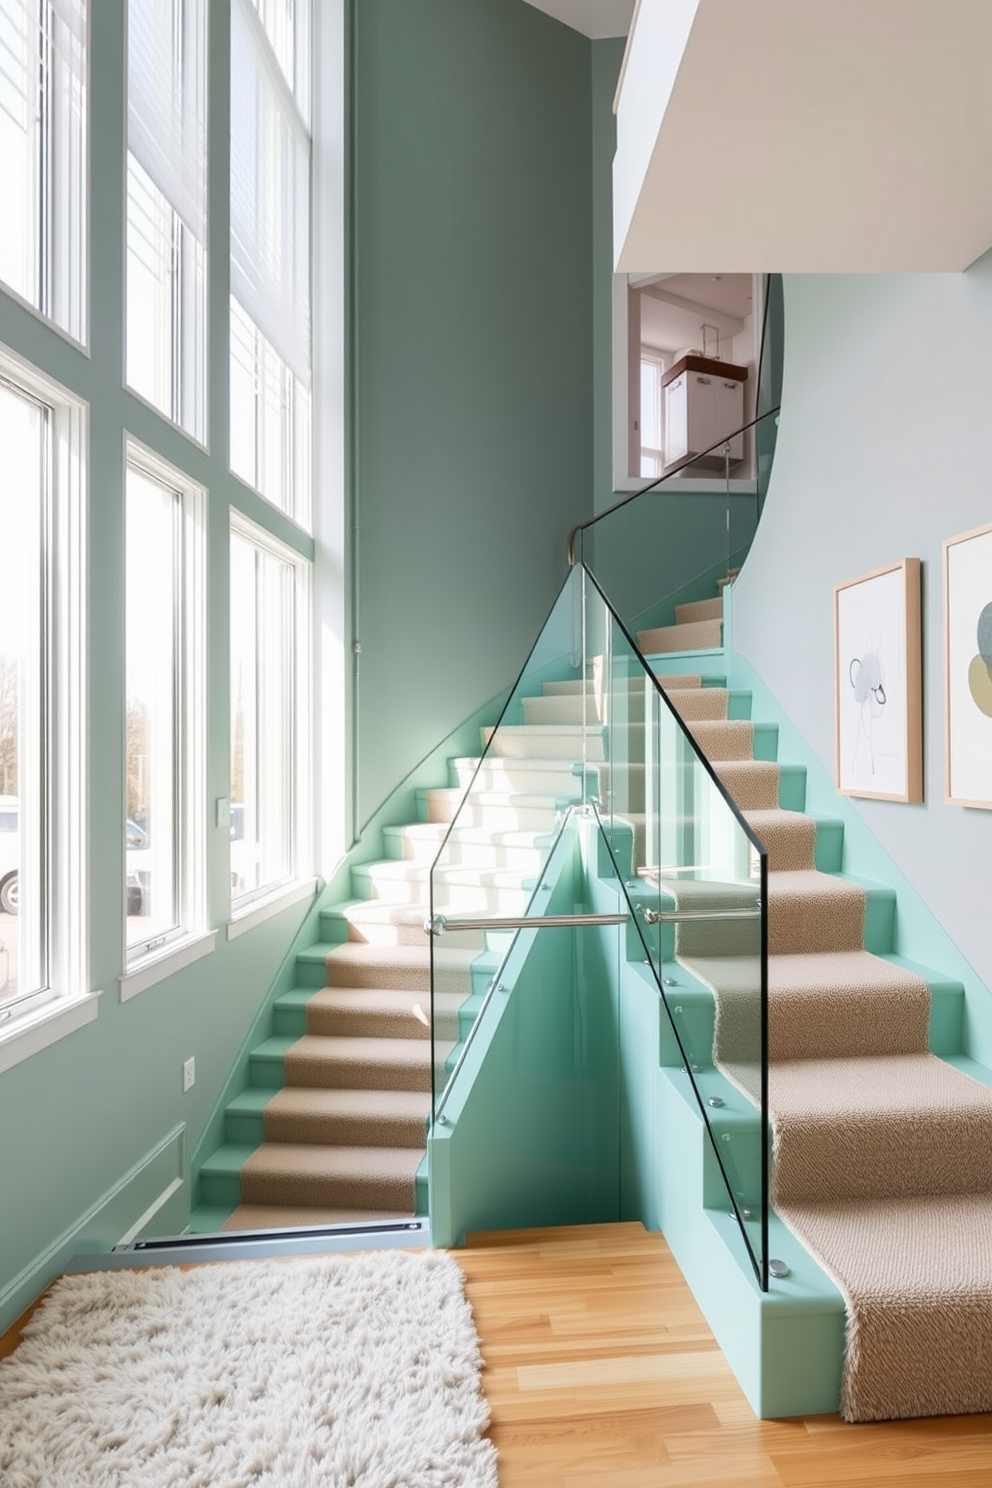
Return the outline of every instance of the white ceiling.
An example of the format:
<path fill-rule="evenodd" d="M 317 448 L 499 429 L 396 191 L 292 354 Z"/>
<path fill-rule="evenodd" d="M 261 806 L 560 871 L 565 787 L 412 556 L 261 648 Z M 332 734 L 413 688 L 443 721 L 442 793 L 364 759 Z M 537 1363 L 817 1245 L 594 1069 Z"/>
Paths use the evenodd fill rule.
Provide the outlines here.
<path fill-rule="evenodd" d="M 593 39 L 599 39 L 627 35 L 634 6 L 635 0 L 525 0 L 530 4 Z"/>
<path fill-rule="evenodd" d="M 744 318 L 750 313 L 753 280 L 750 275 L 684 275 L 664 275 L 658 282 L 641 284 L 639 304 L 642 344 L 670 352 L 690 346 L 702 348 L 705 341 L 712 343 L 712 332 L 702 333 L 703 322 L 718 331 L 721 339 L 720 354 L 728 360 L 732 353 L 731 339 L 744 329 Z"/>
<path fill-rule="evenodd" d="M 691 0 L 641 0 L 619 104 L 614 186 L 616 267 L 630 273 L 679 268 L 698 271 L 886 272 L 960 271 L 992 246 L 992 118 L 988 60 L 992 53 L 991 0 Z"/>

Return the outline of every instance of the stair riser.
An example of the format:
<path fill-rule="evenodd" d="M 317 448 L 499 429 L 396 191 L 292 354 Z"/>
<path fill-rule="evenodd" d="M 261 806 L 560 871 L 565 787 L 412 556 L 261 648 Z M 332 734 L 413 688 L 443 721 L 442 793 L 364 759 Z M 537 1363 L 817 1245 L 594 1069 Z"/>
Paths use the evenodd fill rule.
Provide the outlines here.
<path fill-rule="evenodd" d="M 676 625 L 682 625 L 694 623 L 700 621 L 721 621 L 723 617 L 723 602 L 722 598 L 706 599 L 676 605 L 675 610 Z"/>
<path fill-rule="evenodd" d="M 575 729 L 562 736 L 538 729 L 513 731 L 502 728 L 490 749 L 490 754 L 499 759 L 518 759 L 527 760 L 536 758 L 561 761 L 600 760 L 606 758 L 606 746 L 600 731 Z"/>
<path fill-rule="evenodd" d="M 392 1211 L 398 1214 L 411 1213 L 415 1200 L 413 1183 L 383 1179 L 373 1182 L 356 1178 L 311 1176 L 304 1180 L 293 1174 L 279 1175 L 269 1174 L 262 1178 L 244 1172 L 240 1184 L 243 1202 L 279 1206 L 299 1205 L 306 1207 Z"/>
<path fill-rule="evenodd" d="M 350 923 L 348 941 L 353 944 L 375 947 L 399 946 L 422 947 L 428 942 L 422 924 L 410 925 L 358 921 Z M 477 944 L 482 947 L 481 933 Z M 425 910 L 424 918 L 428 917 Z"/>
<path fill-rule="evenodd" d="M 258 1140 L 276 1143 L 363 1147 L 423 1148 L 426 1140 L 426 1123 L 422 1121 L 394 1119 L 384 1116 L 365 1119 L 319 1117 L 308 1122 L 277 1112 L 267 1112 L 261 1126 L 263 1134 Z"/>
<path fill-rule="evenodd" d="M 611 689 L 603 696 L 592 694 L 558 697 L 542 697 L 522 700 L 526 725 L 538 728 L 542 725 L 571 725 L 579 729 L 598 726 L 603 723 L 639 720 L 642 724 L 645 716 L 645 678 L 638 688 L 624 688 L 617 692 Z"/>
<path fill-rule="evenodd" d="M 431 1090 L 430 1067 L 430 1042 L 425 1042 L 425 1061 L 421 1064 L 362 1063 L 358 1065 L 344 1058 L 310 1059 L 304 1062 L 286 1064 L 286 1084 L 293 1087 L 315 1089 L 366 1089 L 401 1090 L 425 1092 Z"/>
<path fill-rule="evenodd" d="M 431 1029 L 423 1024 L 415 1015 L 386 1012 L 373 1016 L 366 1012 L 349 1013 L 345 1010 L 310 1009 L 306 1022 L 306 1033 L 337 1037 L 376 1037 L 428 1041 L 431 1036 Z M 458 1016 L 456 1010 L 436 1015 L 433 1027 L 437 1036 L 453 1038 L 457 1032 Z M 430 998 L 426 993 L 422 1005 L 425 1013 L 429 1018 Z"/>
<path fill-rule="evenodd" d="M 545 797 L 549 800 L 574 797 L 579 793 L 573 756 L 548 768 L 535 768 L 524 761 L 516 762 L 512 759 L 490 758 L 476 771 L 476 761 L 457 761 L 452 766 L 452 788 L 472 789 L 473 796 L 478 793 L 495 794 L 519 794 Z"/>
<path fill-rule="evenodd" d="M 232 1210 L 241 1202 L 241 1186 L 239 1174 L 212 1174 L 203 1172 L 200 1178 L 200 1204 Z"/>
<path fill-rule="evenodd" d="M 367 901 L 346 911 L 334 909 L 324 911 L 321 918 L 322 928 L 321 940 L 326 944 L 357 944 L 383 947 L 402 945 L 424 948 L 428 943 L 423 926 L 428 914 L 427 902 L 409 907 L 392 907 L 387 904 Z M 484 943 L 480 933 L 478 943 L 481 948 Z"/>
<path fill-rule="evenodd" d="M 557 808 L 550 798 L 547 807 L 517 807 L 479 803 L 473 799 L 463 806 L 464 796 L 433 798 L 428 804 L 429 818 L 431 822 L 448 824 L 457 818 L 460 825 L 497 831 L 517 830 L 552 833 L 557 825 Z"/>
<path fill-rule="evenodd" d="M 433 900 L 436 913 L 440 905 L 467 910 L 488 910 L 493 914 L 514 914 L 522 912 L 529 898 L 526 883 L 527 875 L 521 874 L 522 883 L 492 884 L 473 882 L 474 873 L 486 871 L 466 868 L 459 877 L 452 872 L 433 878 Z M 431 886 L 430 868 L 426 865 L 413 865 L 409 875 L 394 875 L 381 865 L 353 873 L 357 889 L 366 888 L 369 897 L 388 904 L 419 904 L 428 902 Z M 505 872 L 511 880 L 517 876 L 511 869 Z"/>
<path fill-rule="evenodd" d="M 648 631 L 638 632 L 637 639 L 639 648 L 646 657 L 693 651 L 718 649 L 723 645 L 722 622 L 718 620 L 692 622 L 688 624 L 662 627 Z"/>
<path fill-rule="evenodd" d="M 406 838 L 401 843 L 391 842 L 389 846 L 403 849 L 392 854 L 398 860 L 421 863 L 428 867 L 433 864 L 441 851 L 443 866 L 459 865 L 479 869 L 503 868 L 524 873 L 536 873 L 540 871 L 549 853 L 551 844 L 528 846 L 505 846 L 500 844 L 464 843 L 454 839 L 444 844 L 427 840 Z"/>

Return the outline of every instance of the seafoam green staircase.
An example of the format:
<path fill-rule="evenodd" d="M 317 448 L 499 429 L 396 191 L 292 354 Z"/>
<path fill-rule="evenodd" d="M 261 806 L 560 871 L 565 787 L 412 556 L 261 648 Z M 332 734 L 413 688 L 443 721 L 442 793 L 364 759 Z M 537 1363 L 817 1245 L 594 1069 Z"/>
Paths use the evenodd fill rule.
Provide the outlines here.
<path fill-rule="evenodd" d="M 764 1417 L 837 1410 L 845 1335 L 845 1307 L 837 1287 L 773 1213 L 770 1218 L 770 1255 L 785 1262 L 790 1271 L 764 1294 L 759 1290 L 727 1194 L 716 1151 L 736 1184 L 735 1196 L 748 1228 L 760 1202 L 760 1125 L 755 1107 L 713 1065 L 715 999 L 711 990 L 675 959 L 674 927 L 665 927 L 661 940 L 667 1013 L 636 931 L 628 932 L 628 955 L 619 996 L 623 1102 L 628 1114 L 621 1145 L 622 1215 L 662 1229 L 756 1412 Z M 960 979 L 934 971 L 901 955 L 896 895 L 892 888 L 851 875 L 846 867 L 844 802 L 835 814 L 816 815 L 816 869 L 862 885 L 866 900 L 865 949 L 924 977 L 931 990 L 931 1051 L 990 1084 L 992 1075 L 964 1053 L 965 987 Z M 651 902 L 622 858 L 612 861 L 598 841 L 590 839 L 590 891 L 595 909 L 608 910 L 624 900 Z M 723 646 L 677 648 L 672 636 L 647 661 L 658 672 L 702 675 L 704 686 L 725 686 Z M 806 805 L 806 767 L 780 766 L 779 807 L 801 813 Z M 778 752 L 778 727 L 755 726 L 755 759 L 775 760 Z M 730 693 L 728 717 L 750 717 L 750 690 L 741 686 Z M 713 1140 L 708 1136 L 685 1062 L 713 1102 L 708 1111 Z M 618 871 L 627 886 L 624 896 L 617 881 Z"/>
<path fill-rule="evenodd" d="M 576 797 L 581 782 L 570 759 L 528 758 L 527 749 L 517 758 L 453 756 L 446 786 L 417 789 L 418 822 L 383 828 L 384 859 L 357 864 L 350 873 L 354 897 L 321 910 L 319 939 L 296 955 L 294 984 L 273 1001 L 269 1028 L 248 1055 L 246 1087 L 230 1098 L 224 1113 L 223 1140 L 203 1163 L 191 1229 L 202 1231 L 322 1224 L 428 1212 L 425 1148 L 433 1060 L 435 1085 L 443 1089 L 508 941 L 499 931 L 459 937 L 459 946 L 434 950 L 441 979 L 435 988 L 433 1049 L 430 1022 L 430 948 L 423 926 L 429 913 L 428 874 L 443 840 L 447 842 L 443 881 L 447 907 L 475 913 L 510 914 L 522 911 L 549 852 L 561 809 Z M 448 833 L 470 779 L 477 784 L 471 807 Z"/>

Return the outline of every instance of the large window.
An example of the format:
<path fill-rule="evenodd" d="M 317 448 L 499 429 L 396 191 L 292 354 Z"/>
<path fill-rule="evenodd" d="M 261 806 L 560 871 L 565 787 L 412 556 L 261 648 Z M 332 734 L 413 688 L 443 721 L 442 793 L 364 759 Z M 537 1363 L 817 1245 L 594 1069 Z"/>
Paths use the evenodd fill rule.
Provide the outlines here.
<path fill-rule="evenodd" d="M 203 927 L 202 854 L 204 719 L 202 639 L 202 494 L 182 483 L 182 478 L 132 448 L 127 469 L 125 604 L 125 698 L 126 792 L 124 834 L 126 946 L 128 963 L 157 951 L 170 942 Z"/>
<path fill-rule="evenodd" d="M 662 378 L 666 368 L 665 357 L 642 346 L 640 360 L 640 476 L 648 478 L 660 477 L 664 471 L 664 439 Z"/>
<path fill-rule="evenodd" d="M 87 63 L 87 0 L 0 0 L 0 158 L 2 162 L 3 206 L 0 216 L 0 281 L 78 341 L 86 338 L 85 304 L 87 164 L 86 117 Z"/>
<path fill-rule="evenodd" d="M 0 713 L 0 1025 L 76 987 L 79 974 L 79 944 L 73 938 L 68 902 L 72 880 L 78 892 L 78 839 L 72 831 L 81 814 L 77 774 L 81 742 L 79 657 L 71 641 L 82 620 L 78 584 L 81 502 L 79 487 L 78 410 L 72 410 L 37 376 L 0 361 L 0 448 L 3 452 L 4 477 L 0 484 Z"/>
<path fill-rule="evenodd" d="M 317 33 L 336 108 L 319 107 L 311 147 L 311 0 L 0 0 L 0 968 L 0 1072 L 91 1022 L 115 993 L 126 1003 L 216 950 L 222 924 L 232 939 L 306 893 L 313 880 L 310 769 L 311 375 L 311 161 L 334 160 L 332 188 L 320 216 L 325 264 L 340 250 L 342 1 L 321 8 Z M 207 398 L 230 374 L 230 406 L 210 409 Z M 229 751 L 227 717 L 233 699 L 234 749 Z"/>
<path fill-rule="evenodd" d="M 127 331 L 126 378 L 131 387 L 165 415 L 203 442 L 206 417 L 206 0 L 128 0 Z"/>
<path fill-rule="evenodd" d="M 231 894 L 235 910 L 307 873 L 308 834 L 302 814 L 307 780 L 308 698 L 308 573 L 301 561 L 245 522 L 237 521 L 232 528 L 230 577 L 231 595 Z"/>
<path fill-rule="evenodd" d="M 300 0 L 231 0 L 231 467 L 235 474 L 305 526 L 310 520 L 310 235 L 309 7 Z"/>

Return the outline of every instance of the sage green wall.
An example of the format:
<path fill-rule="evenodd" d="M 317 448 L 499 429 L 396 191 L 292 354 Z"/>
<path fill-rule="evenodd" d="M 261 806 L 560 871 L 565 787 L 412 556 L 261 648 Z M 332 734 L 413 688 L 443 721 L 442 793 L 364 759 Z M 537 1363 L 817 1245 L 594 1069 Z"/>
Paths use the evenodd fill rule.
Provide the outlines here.
<path fill-rule="evenodd" d="M 992 252 L 961 274 L 785 276 L 785 339 L 782 413 L 769 493 L 751 552 L 733 595 L 734 643 L 827 770 L 833 773 L 833 585 L 907 555 L 923 562 L 925 804 L 911 806 L 874 800 L 850 803 L 987 987 L 992 985 L 992 944 L 988 932 L 992 813 L 944 804 L 942 542 L 992 520 L 987 428 L 992 396 L 992 367 L 986 351 L 992 328 Z"/>
<path fill-rule="evenodd" d="M 359 827 L 404 773 L 461 720 L 514 680 L 565 575 L 567 532 L 592 512 L 592 42 L 519 0 L 360 0 L 355 13 L 354 429 L 356 638 L 362 648 L 358 695 Z"/>
<path fill-rule="evenodd" d="M 594 502 L 597 510 L 610 505 L 613 498 L 613 323 L 612 291 L 614 254 L 613 250 L 612 169 L 616 143 L 616 131 L 613 104 L 625 47 L 625 38 L 614 38 L 592 42 L 593 298 Z"/>

